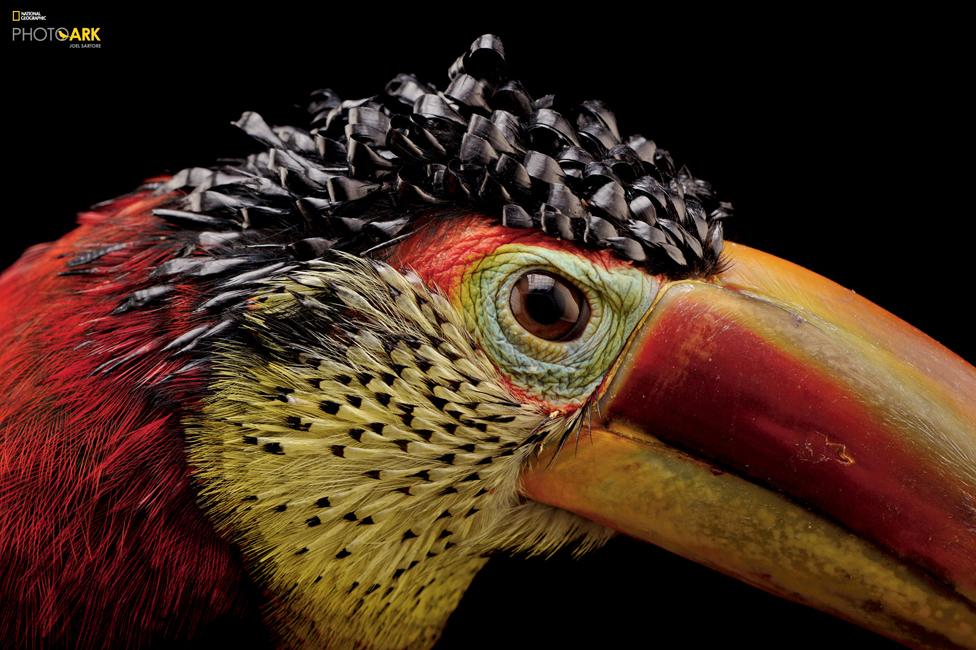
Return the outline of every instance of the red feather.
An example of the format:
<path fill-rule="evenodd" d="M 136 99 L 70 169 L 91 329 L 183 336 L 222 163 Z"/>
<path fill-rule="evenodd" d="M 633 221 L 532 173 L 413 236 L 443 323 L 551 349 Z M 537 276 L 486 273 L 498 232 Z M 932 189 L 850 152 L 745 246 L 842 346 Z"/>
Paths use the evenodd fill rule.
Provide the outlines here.
<path fill-rule="evenodd" d="M 234 548 L 219 537 L 194 503 L 180 426 L 182 411 L 201 395 L 203 376 L 195 370 L 164 380 L 187 361 L 169 358 L 159 348 L 192 326 L 193 287 L 177 286 L 164 304 L 109 316 L 125 297 L 154 283 L 149 272 L 183 246 L 150 211 L 170 198 L 140 192 L 79 216 L 79 227 L 57 242 L 35 246 L 0 277 L 0 492 L 0 637 L 5 648 L 69 643 L 75 647 L 117 647 L 196 639 L 259 624 L 255 596 Z M 83 252 L 126 243 L 85 266 L 96 272 L 65 276 L 67 261 Z M 101 364 L 121 359 L 109 372 Z"/>

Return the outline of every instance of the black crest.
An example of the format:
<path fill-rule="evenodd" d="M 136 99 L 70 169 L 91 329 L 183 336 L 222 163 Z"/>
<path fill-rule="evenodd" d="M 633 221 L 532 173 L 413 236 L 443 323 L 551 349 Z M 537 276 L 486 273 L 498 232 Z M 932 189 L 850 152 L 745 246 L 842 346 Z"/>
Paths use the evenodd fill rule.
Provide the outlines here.
<path fill-rule="evenodd" d="M 586 101 L 572 109 L 560 111 L 551 94 L 534 99 L 519 81 L 508 76 L 503 46 L 498 36 L 480 36 L 450 68 L 448 87 L 440 90 L 409 75 L 397 75 L 379 95 L 342 102 L 330 89 L 313 92 L 308 126 L 269 126 L 260 115 L 247 111 L 236 124 L 267 150 L 220 167 L 183 169 L 166 186 L 190 191 L 179 209 L 157 210 L 157 214 L 192 229 L 261 231 L 287 237 L 287 251 L 299 259 L 319 256 L 332 248 L 361 253 L 400 240 L 424 215 L 478 211 L 509 227 L 530 228 L 592 248 L 610 248 L 619 256 L 655 272 L 677 277 L 708 274 L 716 270 L 723 245 L 722 222 L 731 208 L 714 197 L 709 184 L 676 167 L 669 153 L 642 136 L 621 137 L 614 114 L 600 101 Z"/>

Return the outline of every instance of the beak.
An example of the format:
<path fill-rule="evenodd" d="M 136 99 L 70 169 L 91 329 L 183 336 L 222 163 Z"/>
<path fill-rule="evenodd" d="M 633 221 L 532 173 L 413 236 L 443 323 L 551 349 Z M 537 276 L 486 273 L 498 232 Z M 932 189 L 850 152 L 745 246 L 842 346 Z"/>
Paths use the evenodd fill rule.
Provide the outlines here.
<path fill-rule="evenodd" d="M 863 298 L 809 271 L 747 247 L 727 244 L 728 270 L 708 279 L 665 283 L 605 382 L 593 410 L 593 423 L 560 449 L 545 449 L 522 473 L 523 494 L 528 498 L 573 512 L 716 569 L 771 592 L 832 613 L 911 646 L 976 648 L 976 369 L 928 337 Z"/>

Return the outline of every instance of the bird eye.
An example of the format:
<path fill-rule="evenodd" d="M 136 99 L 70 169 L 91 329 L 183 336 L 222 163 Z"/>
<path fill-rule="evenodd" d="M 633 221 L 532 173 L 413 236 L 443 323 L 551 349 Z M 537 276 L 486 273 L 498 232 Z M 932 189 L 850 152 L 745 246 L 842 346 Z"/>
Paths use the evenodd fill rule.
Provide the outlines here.
<path fill-rule="evenodd" d="M 512 288 L 510 298 L 510 308 L 517 322 L 528 332 L 542 339 L 553 341 L 569 341 L 579 337 L 590 318 L 590 306 L 583 292 L 568 280 L 556 274 L 539 271 L 527 272 L 518 279 Z"/>

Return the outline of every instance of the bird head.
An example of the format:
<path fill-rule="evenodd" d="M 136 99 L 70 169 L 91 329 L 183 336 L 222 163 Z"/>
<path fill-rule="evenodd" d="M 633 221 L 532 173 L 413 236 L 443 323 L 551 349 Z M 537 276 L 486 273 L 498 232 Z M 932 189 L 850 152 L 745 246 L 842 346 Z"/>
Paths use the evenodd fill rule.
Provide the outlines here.
<path fill-rule="evenodd" d="M 361 647 L 417 647 L 433 643 L 473 576 L 493 552 L 549 554 L 566 545 L 581 553 L 598 546 L 617 531 L 652 542 L 775 593 L 825 610 L 910 644 L 976 645 L 976 371 L 937 343 L 852 292 L 780 259 L 724 241 L 722 224 L 731 209 L 667 153 L 642 137 L 622 138 L 612 113 L 598 101 L 564 108 L 551 96 L 534 99 L 507 72 L 500 40 L 483 35 L 453 65 L 444 91 L 402 74 L 374 97 L 344 103 L 328 90 L 314 94 L 309 126 L 272 126 L 250 112 L 236 123 L 265 147 L 246 160 L 182 171 L 156 190 L 178 196 L 154 213 L 183 234 L 186 252 L 153 272 L 161 284 L 192 277 L 199 288 L 198 325 L 166 344 L 173 354 L 197 354 L 208 369 L 207 396 L 185 419 L 188 450 L 203 507 L 219 531 L 240 546 L 252 573 L 275 597 L 268 616 L 279 623 L 288 644 L 324 642 Z M 152 287 L 119 306 L 129 311 L 152 299 Z"/>

